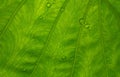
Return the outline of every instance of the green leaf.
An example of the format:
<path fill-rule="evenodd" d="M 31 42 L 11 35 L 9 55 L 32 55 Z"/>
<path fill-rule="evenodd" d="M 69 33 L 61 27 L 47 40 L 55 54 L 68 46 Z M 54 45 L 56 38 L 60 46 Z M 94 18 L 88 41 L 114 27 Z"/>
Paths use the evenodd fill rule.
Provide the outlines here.
<path fill-rule="evenodd" d="M 0 77 L 120 77 L 120 24 L 119 19 L 120 21 L 120 0 L 1 0 L 0 3 Z"/>

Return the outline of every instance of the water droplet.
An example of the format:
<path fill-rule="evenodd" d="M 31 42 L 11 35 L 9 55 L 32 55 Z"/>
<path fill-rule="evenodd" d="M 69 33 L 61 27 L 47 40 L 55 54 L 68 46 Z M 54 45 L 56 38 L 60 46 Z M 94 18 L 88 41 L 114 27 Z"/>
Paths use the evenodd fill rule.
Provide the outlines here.
<path fill-rule="evenodd" d="M 79 21 L 80 25 L 85 25 L 85 19 L 84 18 L 80 18 Z"/>
<path fill-rule="evenodd" d="M 92 26 L 89 24 L 85 24 L 85 28 L 90 30 Z"/>
<path fill-rule="evenodd" d="M 50 8 L 51 7 L 51 3 L 47 3 L 47 7 Z"/>
<path fill-rule="evenodd" d="M 90 27 L 90 25 L 85 25 L 85 28 L 89 29 Z"/>

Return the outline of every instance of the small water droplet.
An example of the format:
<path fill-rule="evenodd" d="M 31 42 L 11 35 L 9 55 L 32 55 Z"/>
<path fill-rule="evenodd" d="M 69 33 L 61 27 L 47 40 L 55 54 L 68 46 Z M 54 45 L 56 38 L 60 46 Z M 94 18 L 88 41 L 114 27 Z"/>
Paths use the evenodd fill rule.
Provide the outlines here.
<path fill-rule="evenodd" d="M 89 29 L 90 27 L 90 25 L 85 25 L 85 28 Z"/>
<path fill-rule="evenodd" d="M 90 30 L 91 29 L 91 25 L 90 24 L 86 24 L 85 27 L 85 28 Z"/>
<path fill-rule="evenodd" d="M 79 21 L 80 25 L 85 25 L 85 19 L 84 18 L 80 18 Z"/>
<path fill-rule="evenodd" d="M 51 7 L 51 3 L 47 3 L 47 7 L 50 8 Z"/>

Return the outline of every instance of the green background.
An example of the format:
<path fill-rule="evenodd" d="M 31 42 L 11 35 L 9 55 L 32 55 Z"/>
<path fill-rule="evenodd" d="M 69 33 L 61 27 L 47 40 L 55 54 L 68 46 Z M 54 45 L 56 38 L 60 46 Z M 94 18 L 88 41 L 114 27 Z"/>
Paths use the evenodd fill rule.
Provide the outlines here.
<path fill-rule="evenodd" d="M 0 77 L 120 77 L 120 0 L 0 0 Z"/>

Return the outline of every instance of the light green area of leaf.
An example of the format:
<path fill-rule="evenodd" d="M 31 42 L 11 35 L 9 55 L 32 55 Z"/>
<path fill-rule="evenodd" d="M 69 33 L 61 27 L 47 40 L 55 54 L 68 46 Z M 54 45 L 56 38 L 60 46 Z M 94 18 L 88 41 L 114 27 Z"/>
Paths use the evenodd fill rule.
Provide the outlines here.
<path fill-rule="evenodd" d="M 120 0 L 0 0 L 0 77 L 120 77 Z"/>

